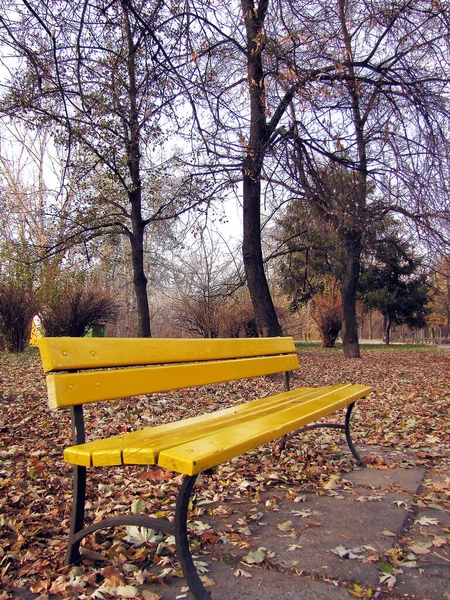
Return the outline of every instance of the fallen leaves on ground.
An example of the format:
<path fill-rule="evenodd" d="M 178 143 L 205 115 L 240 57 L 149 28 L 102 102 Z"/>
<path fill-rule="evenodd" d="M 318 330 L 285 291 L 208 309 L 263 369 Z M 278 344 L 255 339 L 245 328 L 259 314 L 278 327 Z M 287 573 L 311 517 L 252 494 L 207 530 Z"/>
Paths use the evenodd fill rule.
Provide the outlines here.
<path fill-rule="evenodd" d="M 131 529 L 100 531 L 86 540 L 86 558 L 82 566 L 64 566 L 71 499 L 71 468 L 62 461 L 63 450 L 70 442 L 70 423 L 67 411 L 52 412 L 48 409 L 45 381 L 37 351 L 31 351 L 19 356 L 0 355 L 0 576 L 3 586 L 2 600 L 12 597 L 12 590 L 26 590 L 45 598 L 97 598 L 122 597 L 156 599 L 159 595 L 144 589 L 146 584 L 155 583 L 162 585 L 167 578 L 181 576 L 172 541 Z M 450 352 L 366 352 L 360 360 L 346 360 L 341 354 L 317 351 L 300 353 L 300 368 L 293 376 L 292 386 L 318 386 L 346 382 L 362 383 L 374 387 L 370 398 L 359 402 L 353 418 L 355 443 L 411 450 L 434 476 L 426 481 L 417 502 L 419 507 L 443 510 L 450 508 L 450 480 L 448 473 L 450 430 Z M 232 501 L 251 498 L 258 500 L 262 492 L 289 483 L 288 497 L 300 503 L 306 490 L 333 495 L 344 482 L 340 479 L 353 465 L 340 431 L 320 430 L 292 439 L 280 456 L 275 444 L 264 446 L 219 467 L 215 475 L 201 482 L 193 517 L 193 535 L 196 545 L 206 549 L 223 537 L 247 551 L 247 563 L 257 565 L 265 561 L 264 551 L 248 547 L 249 535 L 262 513 L 249 514 L 239 523 L 216 533 L 207 522 L 209 517 L 232 515 Z M 282 384 L 266 377 L 261 379 L 121 400 L 114 403 L 92 404 L 85 409 L 88 439 L 116 434 L 192 416 L 278 392 Z M 172 518 L 180 477 L 155 467 L 125 467 L 117 469 L 91 469 L 87 496 L 87 519 L 92 520 L 125 512 L 144 512 L 152 516 Z M 415 542 L 410 550 L 421 557 L 448 543 L 448 534 L 434 533 L 428 544 Z M 395 468 L 380 456 L 369 458 L 373 468 Z M 428 531 L 436 522 L 436 518 L 421 516 L 416 523 Z M 397 549 L 386 564 L 405 564 L 404 555 Z M 373 591 L 355 586 L 351 593 L 357 597 L 370 597 Z M 396 574 L 385 567 L 382 575 L 389 589 Z M 251 573 L 239 567 L 234 571 L 235 577 L 251 577 Z M 376 495 L 354 497 L 359 502 L 377 501 Z M 275 498 L 265 503 L 265 510 L 278 510 Z M 290 533 L 290 522 L 280 524 L 280 533 Z"/>

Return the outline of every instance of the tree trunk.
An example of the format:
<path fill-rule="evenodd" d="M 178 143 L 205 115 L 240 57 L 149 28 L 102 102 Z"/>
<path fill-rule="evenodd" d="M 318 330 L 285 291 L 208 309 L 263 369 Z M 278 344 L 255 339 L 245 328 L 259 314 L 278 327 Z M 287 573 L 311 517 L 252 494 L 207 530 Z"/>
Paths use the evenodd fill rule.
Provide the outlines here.
<path fill-rule="evenodd" d="M 243 188 L 243 257 L 246 276 L 253 307 L 258 334 L 263 337 L 276 336 L 282 335 L 282 330 L 278 320 L 270 292 L 264 268 L 261 244 L 260 211 L 260 184 L 259 179 L 255 180 L 244 173 Z"/>
<path fill-rule="evenodd" d="M 357 287 L 360 269 L 361 240 L 358 234 L 347 236 L 345 243 L 345 253 L 343 274 L 341 284 L 342 308 L 342 328 L 341 332 L 344 356 L 348 358 L 360 358 L 360 351 L 358 339 L 358 331 L 356 305 Z"/>
<path fill-rule="evenodd" d="M 262 53 L 264 46 L 263 26 L 269 0 L 261 0 L 256 7 L 254 0 L 241 0 L 242 11 L 246 29 L 248 82 L 250 98 L 250 126 L 249 139 L 243 166 L 243 258 L 248 287 L 252 302 L 258 334 L 263 337 L 282 335 L 282 330 L 276 314 L 264 269 L 261 241 L 260 209 L 261 201 L 261 173 L 268 136 L 266 116 L 264 77 Z"/>
<path fill-rule="evenodd" d="M 364 131 L 366 121 L 360 106 L 360 88 L 358 84 L 353 62 L 352 37 L 347 28 L 347 4 L 345 0 L 338 0 L 339 15 L 346 51 L 350 78 L 346 84 L 351 98 L 351 102 L 357 147 L 358 161 L 358 169 L 356 173 L 356 202 L 353 208 L 353 225 L 347 226 L 344 222 L 343 238 L 345 249 L 345 264 L 341 290 L 343 306 L 343 318 L 342 335 L 344 355 L 350 358 L 360 358 L 357 326 L 356 303 L 357 286 L 360 272 L 360 259 L 362 248 L 362 231 L 358 231 L 359 223 L 364 223 L 367 194 L 367 162 L 366 141 Z"/>
<path fill-rule="evenodd" d="M 140 169 L 140 135 L 139 112 L 137 100 L 138 94 L 136 79 L 136 49 L 129 20 L 129 9 L 126 2 L 122 0 L 122 5 L 124 17 L 124 24 L 128 46 L 128 56 L 127 61 L 129 88 L 128 92 L 129 112 L 128 118 L 129 122 L 124 122 L 124 131 L 128 131 L 127 148 L 126 147 L 128 167 L 131 181 L 131 188 L 128 195 L 131 206 L 131 216 L 132 228 L 130 239 L 132 252 L 133 280 L 137 303 L 138 315 L 138 328 L 140 337 L 151 337 L 150 315 L 147 291 L 147 279 L 145 274 L 144 255 L 144 240 L 145 224 L 142 217 L 142 185 Z"/>
<path fill-rule="evenodd" d="M 132 260 L 133 272 L 133 282 L 137 305 L 138 319 L 138 332 L 140 337 L 151 337 L 150 312 L 147 291 L 147 279 L 145 274 L 144 255 L 144 226 L 137 224 L 133 229 L 130 239 Z"/>
<path fill-rule="evenodd" d="M 385 317 L 385 343 L 386 345 L 390 345 L 390 336 L 391 324 L 391 320 L 389 317 Z"/>

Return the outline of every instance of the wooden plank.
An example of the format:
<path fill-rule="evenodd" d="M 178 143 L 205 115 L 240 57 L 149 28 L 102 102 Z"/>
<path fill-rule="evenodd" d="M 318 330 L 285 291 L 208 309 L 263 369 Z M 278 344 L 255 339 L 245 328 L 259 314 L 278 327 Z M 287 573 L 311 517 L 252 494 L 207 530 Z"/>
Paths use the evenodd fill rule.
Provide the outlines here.
<path fill-rule="evenodd" d="M 309 424 L 346 406 L 370 393 L 371 388 L 361 385 L 350 385 L 339 390 L 324 394 L 319 391 L 318 397 L 306 403 L 300 402 L 273 413 L 221 429 L 210 435 L 168 449 L 161 452 L 158 459 L 158 465 L 176 472 L 192 475 L 213 467 L 260 445 L 272 441 L 305 425 Z"/>
<path fill-rule="evenodd" d="M 47 386 L 50 408 L 58 408 L 111 399 L 141 395 L 245 378 L 292 370 L 298 367 L 298 354 L 276 356 L 205 362 L 136 368 L 70 373 L 54 373 L 47 376 Z"/>
<path fill-rule="evenodd" d="M 44 338 L 38 343 L 45 372 L 111 367 L 200 361 L 295 353 L 295 346 L 292 337 L 264 338 L 256 338 L 188 339 L 147 338 Z"/>
<path fill-rule="evenodd" d="M 159 453 L 166 448 L 209 434 L 230 424 L 240 422 L 278 410 L 285 405 L 300 402 L 305 402 L 317 396 L 317 390 L 313 388 L 299 388 L 290 391 L 212 412 L 182 420 L 145 429 L 66 448 L 64 455 L 66 462 L 83 466 L 109 466 L 125 464 L 156 464 Z M 332 391 L 343 386 L 330 386 L 324 389 Z"/>

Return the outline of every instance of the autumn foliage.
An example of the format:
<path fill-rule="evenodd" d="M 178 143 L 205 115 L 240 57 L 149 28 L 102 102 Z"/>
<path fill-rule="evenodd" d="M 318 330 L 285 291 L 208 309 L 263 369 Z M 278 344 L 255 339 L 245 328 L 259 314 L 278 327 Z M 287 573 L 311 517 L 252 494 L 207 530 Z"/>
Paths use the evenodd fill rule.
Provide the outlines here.
<path fill-rule="evenodd" d="M 90 536 L 85 542 L 91 555 L 78 567 L 63 565 L 70 516 L 71 468 L 63 462 L 63 449 L 70 444 L 70 421 L 67 411 L 49 412 L 45 380 L 38 354 L 34 349 L 21 355 L 0 354 L 0 407 L 3 420 L 0 430 L 0 597 L 5 600 L 39 594 L 41 598 L 107 598 L 112 597 L 155 598 L 143 592 L 143 584 L 165 591 L 165 581 L 179 572 L 172 542 L 153 536 L 153 544 L 137 532 L 107 531 Z M 363 351 L 361 361 L 349 361 L 336 351 L 300 351 L 300 367 L 293 375 L 293 387 L 330 385 L 344 381 L 358 381 L 374 387 L 369 399 L 360 402 L 352 423 L 356 446 L 374 450 L 369 469 L 392 469 L 399 465 L 387 464 L 376 450 L 382 447 L 408 453 L 412 465 L 429 470 L 414 504 L 423 508 L 438 507 L 443 525 L 438 539 L 428 534 L 429 546 L 448 561 L 450 494 L 449 461 L 450 429 L 450 351 Z M 216 475 L 199 480 L 198 496 L 205 502 L 196 508 L 192 534 L 205 549 L 215 552 L 211 542 L 220 538 L 233 550 L 245 545 L 246 553 L 262 544 L 245 533 L 247 527 L 255 528 L 255 511 L 278 511 L 276 500 L 260 505 L 259 494 L 269 492 L 275 497 L 301 498 L 302 494 L 336 495 L 331 483 L 355 467 L 341 433 L 324 430 L 293 438 L 281 455 L 276 453 L 276 444 L 263 447 L 219 467 Z M 113 435 L 218 409 L 279 391 L 281 383 L 262 378 L 245 382 L 234 382 L 201 388 L 119 400 L 113 406 L 105 402 L 86 411 L 89 437 Z M 94 519 L 124 511 L 144 512 L 172 518 L 179 479 L 158 469 L 140 466 L 115 469 L 91 469 L 88 493 L 88 519 Z M 230 512 L 242 506 L 244 499 L 251 501 L 252 510 L 248 524 L 241 515 L 239 527 L 200 529 L 204 522 L 230 513 L 228 525 L 240 516 Z M 399 569 L 405 540 L 386 537 L 384 555 L 376 558 L 385 569 Z M 400 491 L 373 486 L 373 497 Z M 354 495 L 355 511 L 359 510 L 360 489 L 346 491 Z M 317 516 L 313 527 L 321 527 L 322 515 Z M 286 546 L 293 544 L 292 537 L 284 535 Z M 399 598 L 394 593 L 378 597 Z M 131 595 L 120 595 L 125 587 Z M 417 577 L 426 576 L 417 569 Z M 302 505 L 292 504 L 293 511 Z"/>

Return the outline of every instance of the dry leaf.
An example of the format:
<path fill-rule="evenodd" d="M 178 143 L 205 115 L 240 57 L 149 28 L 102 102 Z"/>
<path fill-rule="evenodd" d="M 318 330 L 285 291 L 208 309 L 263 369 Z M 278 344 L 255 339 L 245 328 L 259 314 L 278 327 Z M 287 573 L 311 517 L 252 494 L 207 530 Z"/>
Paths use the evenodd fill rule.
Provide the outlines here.
<path fill-rule="evenodd" d="M 246 571 L 240 568 L 238 568 L 233 573 L 235 577 L 253 578 L 253 575 Z"/>
<path fill-rule="evenodd" d="M 261 548 L 256 551 L 252 552 L 243 557 L 243 561 L 248 564 L 259 564 L 263 562 L 265 558 L 266 554 L 266 550 Z"/>
<path fill-rule="evenodd" d="M 104 586 L 114 588 L 125 585 L 125 580 L 122 574 L 117 571 L 114 567 L 108 566 L 101 570 L 101 573 L 104 578 Z"/>
<path fill-rule="evenodd" d="M 430 549 L 422 545 L 416 544 L 409 547 L 410 551 L 414 553 L 414 554 L 423 555 L 428 554 L 430 553 Z"/>
<path fill-rule="evenodd" d="M 277 529 L 278 529 L 283 532 L 285 532 L 289 531 L 293 529 L 293 522 L 290 520 L 288 520 L 283 523 L 279 524 L 277 524 Z"/>
<path fill-rule="evenodd" d="M 141 595 L 143 599 L 144 600 L 162 600 L 162 596 L 158 594 L 152 592 L 148 590 L 143 590 L 142 592 L 141 590 Z"/>

